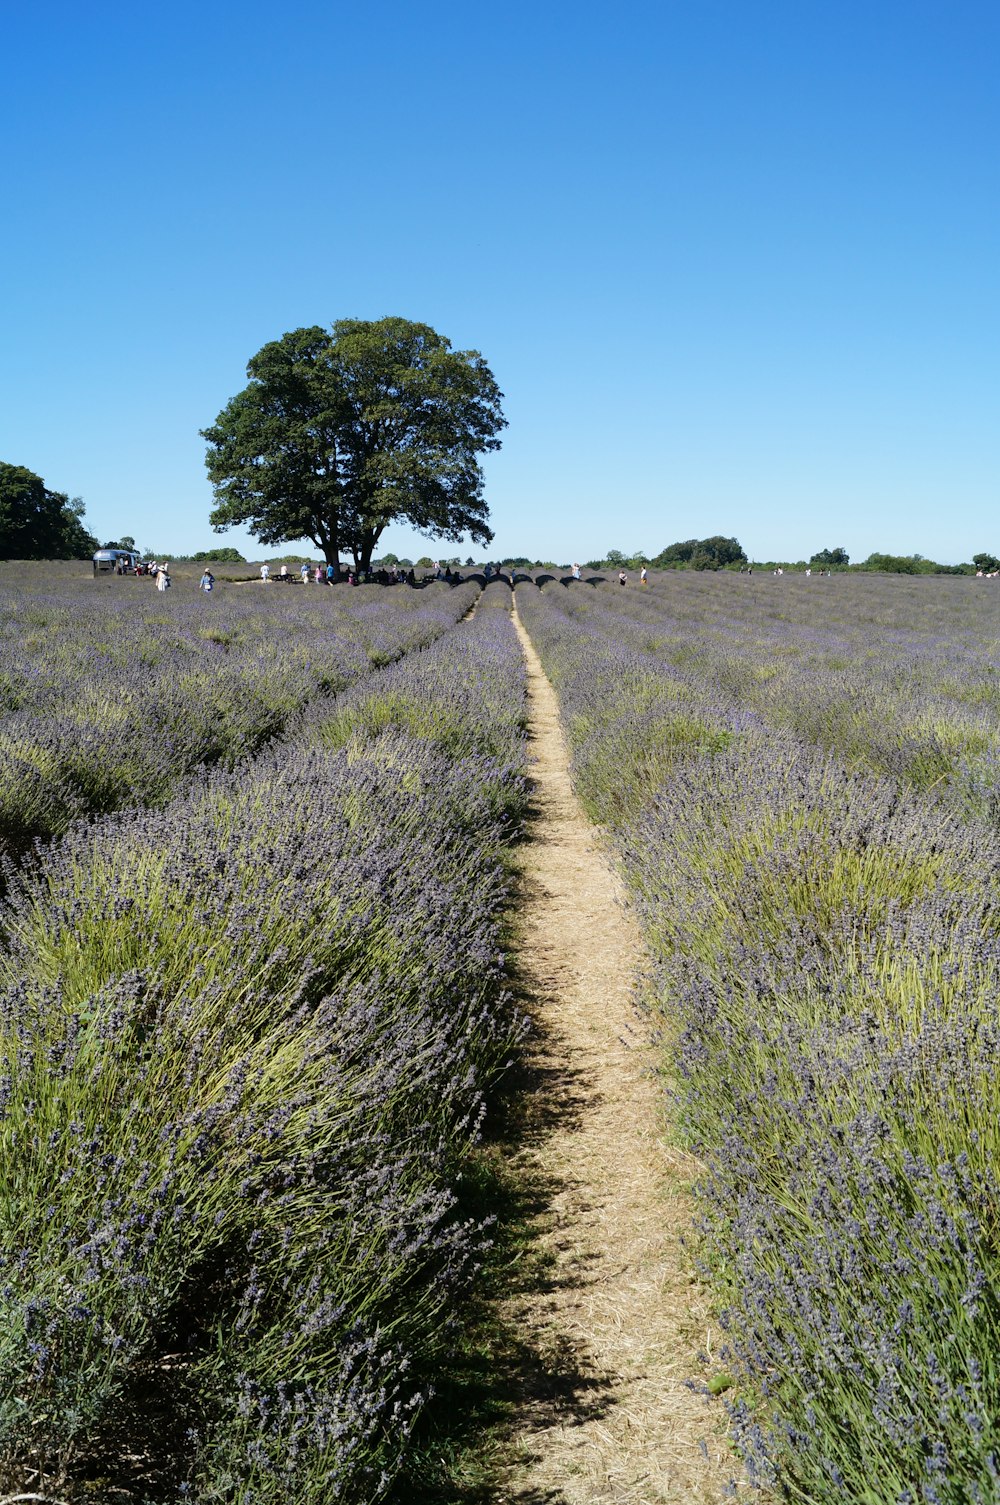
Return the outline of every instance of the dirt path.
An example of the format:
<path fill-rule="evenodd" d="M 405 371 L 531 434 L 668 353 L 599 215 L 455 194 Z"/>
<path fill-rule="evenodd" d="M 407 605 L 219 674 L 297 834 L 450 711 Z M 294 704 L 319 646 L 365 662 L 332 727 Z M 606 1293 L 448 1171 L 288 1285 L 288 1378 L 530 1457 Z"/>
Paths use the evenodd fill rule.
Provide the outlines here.
<path fill-rule="evenodd" d="M 527 991 L 534 999 L 539 1027 L 529 1065 L 528 1129 L 517 1158 L 526 1178 L 547 1190 L 537 1229 L 548 1262 L 542 1289 L 531 1280 L 509 1315 L 538 1359 L 523 1405 L 523 1423 L 500 1501 L 520 1505 L 628 1505 L 668 1501 L 721 1502 L 735 1465 L 722 1435 L 720 1404 L 693 1392 L 684 1381 L 705 1376 L 694 1356 L 710 1342 L 707 1308 L 679 1242 L 692 1217 L 687 1188 L 693 1166 L 666 1145 L 662 1129 L 662 1094 L 652 1077 L 653 1053 L 636 1031 L 630 992 L 644 953 L 635 925 L 620 904 L 616 880 L 572 790 L 556 698 L 515 611 L 515 620 L 527 656 L 537 814 L 531 840 L 522 848 L 525 891 L 519 954 Z"/>

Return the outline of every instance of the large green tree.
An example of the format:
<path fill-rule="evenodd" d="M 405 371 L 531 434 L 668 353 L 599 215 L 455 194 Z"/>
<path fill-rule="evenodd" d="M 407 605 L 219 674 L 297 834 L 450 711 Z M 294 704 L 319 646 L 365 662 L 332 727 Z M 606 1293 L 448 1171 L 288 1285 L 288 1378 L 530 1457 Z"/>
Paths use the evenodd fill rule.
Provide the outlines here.
<path fill-rule="evenodd" d="M 84 507 L 80 498 L 69 499 L 68 495 L 47 489 L 42 478 L 25 467 L 0 462 L 0 557 L 8 559 L 81 559 L 89 557 L 99 545 L 83 524 Z"/>
<path fill-rule="evenodd" d="M 500 446 L 502 393 L 482 356 L 477 351 L 454 351 L 449 341 L 426 325 L 395 317 L 374 321 L 340 320 L 328 332 L 319 327 L 296 330 L 264 346 L 247 364 L 248 383 L 202 433 L 209 446 L 205 460 L 217 503 L 209 518 L 216 531 L 243 524 L 267 547 L 306 537 L 335 565 L 341 549 L 352 551 L 357 567 L 367 569 L 384 528 L 392 521 L 404 521 L 428 536 L 458 540 L 467 534 L 482 545 L 491 542 L 479 455 Z"/>
<path fill-rule="evenodd" d="M 728 538 L 716 535 L 705 539 L 692 539 L 671 544 L 650 562 L 655 569 L 687 567 L 699 570 L 718 570 L 730 564 L 743 562 L 747 559 L 744 551 L 736 538 Z"/>
<path fill-rule="evenodd" d="M 824 549 L 813 554 L 810 559 L 810 564 L 823 567 L 836 565 L 845 566 L 849 564 L 849 555 L 843 547 L 838 547 L 833 549 Z"/>

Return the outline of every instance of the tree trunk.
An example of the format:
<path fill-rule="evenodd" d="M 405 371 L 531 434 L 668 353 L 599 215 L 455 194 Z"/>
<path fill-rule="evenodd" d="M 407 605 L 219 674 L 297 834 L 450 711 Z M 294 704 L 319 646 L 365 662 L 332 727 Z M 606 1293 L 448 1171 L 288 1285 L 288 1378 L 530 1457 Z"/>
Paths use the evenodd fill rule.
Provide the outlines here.
<path fill-rule="evenodd" d="M 358 567 L 366 572 L 370 570 L 372 557 L 375 548 L 384 530 L 384 525 L 373 526 L 363 530 L 360 541 L 361 549 L 361 556 Z"/>
<path fill-rule="evenodd" d="M 334 581 L 338 580 L 340 576 L 339 543 L 339 519 L 336 513 L 331 510 L 325 521 L 325 526 L 321 519 L 316 535 L 312 540 L 323 556 L 327 564 L 332 564 L 334 568 Z"/>

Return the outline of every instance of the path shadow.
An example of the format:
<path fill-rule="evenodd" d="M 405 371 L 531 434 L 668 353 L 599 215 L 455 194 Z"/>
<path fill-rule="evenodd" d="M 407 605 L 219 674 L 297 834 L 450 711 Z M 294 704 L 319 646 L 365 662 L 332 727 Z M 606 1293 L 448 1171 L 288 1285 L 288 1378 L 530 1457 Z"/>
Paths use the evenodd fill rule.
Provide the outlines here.
<path fill-rule="evenodd" d="M 485 1125 L 480 1157 L 465 1181 L 462 1211 L 464 1216 L 496 1218 L 496 1231 L 480 1292 L 466 1313 L 464 1341 L 443 1375 L 436 1371 L 437 1398 L 420 1422 L 413 1459 L 389 1499 L 395 1505 L 559 1505 L 565 1498 L 560 1490 L 514 1489 L 505 1478 L 515 1435 L 520 1459 L 529 1464 L 536 1457 L 532 1437 L 543 1438 L 551 1429 L 577 1426 L 607 1416 L 616 1404 L 614 1377 L 598 1372 L 585 1346 L 566 1332 L 525 1321 L 524 1310 L 534 1297 L 587 1286 L 589 1260 L 583 1255 L 564 1271 L 544 1245 L 557 1225 L 556 1203 L 571 1181 L 567 1175 L 543 1170 L 539 1150 L 552 1135 L 572 1129 L 591 1108 L 601 1089 L 595 1073 L 572 1063 L 544 1019 L 543 1001 L 522 971 L 512 975 L 517 1004 L 531 1022 L 531 1034 L 506 1078 L 505 1091 Z M 531 902 L 533 881 L 521 875 L 511 906 L 515 915 Z"/>

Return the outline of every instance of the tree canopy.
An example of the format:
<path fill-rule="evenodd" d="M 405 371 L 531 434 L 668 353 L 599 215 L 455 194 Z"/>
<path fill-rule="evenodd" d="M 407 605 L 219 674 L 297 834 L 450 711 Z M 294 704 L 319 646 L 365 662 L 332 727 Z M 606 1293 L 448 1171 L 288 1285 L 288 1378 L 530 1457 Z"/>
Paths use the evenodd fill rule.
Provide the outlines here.
<path fill-rule="evenodd" d="M 823 567 L 831 566 L 846 566 L 849 562 L 849 555 L 845 549 L 841 547 L 831 549 L 824 549 L 813 554 L 810 558 L 809 564 Z"/>
<path fill-rule="evenodd" d="M 190 556 L 193 562 L 240 563 L 246 563 L 244 556 L 237 550 L 231 547 L 217 547 L 212 549 L 199 551 Z"/>
<path fill-rule="evenodd" d="M 669 545 L 649 563 L 656 569 L 673 568 L 684 566 L 700 570 L 718 570 L 730 564 L 746 562 L 746 555 L 738 539 L 713 536 L 705 539 L 693 539 Z"/>
<path fill-rule="evenodd" d="M 22 466 L 0 462 L 0 557 L 8 559 L 82 559 L 90 557 L 99 545 L 83 524 L 84 506 L 80 498 L 69 499 L 68 495 L 48 489 L 41 477 Z"/>
<path fill-rule="evenodd" d="M 880 552 L 872 552 L 859 567 L 861 571 L 920 575 L 942 572 L 942 567 L 918 554 L 907 556 L 898 556 Z"/>
<path fill-rule="evenodd" d="M 492 541 L 478 455 L 500 447 L 502 393 L 482 356 L 477 351 L 453 351 L 450 342 L 428 326 L 396 317 L 374 321 L 340 320 L 328 332 L 320 327 L 298 329 L 263 347 L 248 363 L 249 383 L 202 433 L 209 446 L 205 460 L 217 503 L 209 518 L 216 531 L 243 524 L 266 546 L 308 537 L 328 561 L 337 564 L 341 548 L 352 552 L 357 567 L 367 569 L 380 536 L 390 521 L 405 521 L 426 536 L 458 540 L 465 534 L 482 544 Z"/>

